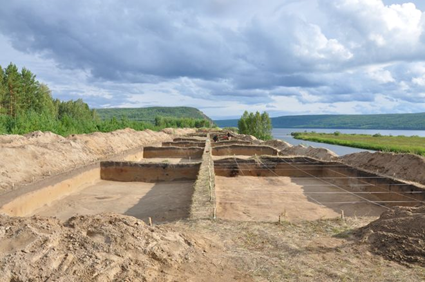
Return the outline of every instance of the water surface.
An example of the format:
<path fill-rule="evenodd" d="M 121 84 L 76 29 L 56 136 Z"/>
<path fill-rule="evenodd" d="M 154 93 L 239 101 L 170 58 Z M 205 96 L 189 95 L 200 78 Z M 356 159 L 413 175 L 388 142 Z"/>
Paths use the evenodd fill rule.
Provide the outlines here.
<path fill-rule="evenodd" d="M 398 135 L 411 136 L 418 136 L 425 137 L 425 131 L 415 130 L 394 130 L 364 129 L 366 130 L 358 129 L 326 129 L 304 128 L 275 128 L 272 130 L 272 134 L 275 139 L 279 139 L 287 142 L 293 145 L 297 145 L 302 144 L 307 146 L 318 147 L 326 148 L 334 152 L 338 155 L 342 156 L 343 155 L 354 153 L 367 151 L 372 152 L 375 151 L 369 150 L 349 147 L 337 145 L 333 145 L 324 143 L 314 142 L 294 139 L 291 135 L 292 132 L 302 132 L 306 131 L 309 132 L 314 131 L 320 133 L 332 133 L 338 131 L 344 134 L 367 134 L 371 135 L 376 134 L 398 136 Z"/>

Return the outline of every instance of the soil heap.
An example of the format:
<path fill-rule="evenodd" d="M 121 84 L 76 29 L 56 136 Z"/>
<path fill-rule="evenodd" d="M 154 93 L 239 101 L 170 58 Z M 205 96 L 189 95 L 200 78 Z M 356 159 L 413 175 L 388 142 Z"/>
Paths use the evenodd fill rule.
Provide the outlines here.
<path fill-rule="evenodd" d="M 349 165 L 392 177 L 417 182 L 425 185 L 425 157 L 411 154 L 402 154 L 379 152 L 372 153 L 368 152 L 362 152 L 347 155 L 340 158 L 341 161 Z"/>
<path fill-rule="evenodd" d="M 379 219 L 358 230 L 357 235 L 361 241 L 370 244 L 372 251 L 381 255 L 390 260 L 393 260 L 403 264 L 416 263 L 425 267 L 425 206 L 419 207 L 397 207 L 382 214 Z"/>
<path fill-rule="evenodd" d="M 215 252 L 222 248 L 213 244 L 199 235 L 193 234 L 188 231 L 179 232 L 168 226 L 150 227 L 137 218 L 108 213 L 91 216 L 76 216 L 62 224 L 58 219 L 45 217 L 17 218 L 0 215 L 0 271 L 3 281 L 141 281 L 243 281 L 247 278 L 238 278 L 238 271 L 234 269 L 228 261 L 215 257 Z"/>

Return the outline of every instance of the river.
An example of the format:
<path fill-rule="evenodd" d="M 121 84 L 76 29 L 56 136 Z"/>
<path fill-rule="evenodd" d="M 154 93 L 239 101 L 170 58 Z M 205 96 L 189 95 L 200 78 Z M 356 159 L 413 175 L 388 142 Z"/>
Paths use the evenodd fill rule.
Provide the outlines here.
<path fill-rule="evenodd" d="M 323 133 L 332 133 L 338 131 L 344 134 L 367 134 L 372 135 L 378 133 L 382 135 L 388 135 L 399 136 L 397 135 L 412 136 L 416 135 L 418 136 L 425 137 L 425 131 L 415 130 L 390 130 L 368 129 L 363 130 L 361 129 L 326 129 L 304 128 L 273 128 L 272 133 L 274 139 L 279 139 L 287 142 L 293 145 L 297 145 L 302 144 L 309 146 L 316 147 L 321 147 L 326 148 L 332 151 L 341 156 L 343 155 L 365 151 L 374 152 L 369 150 L 355 148 L 343 146 L 300 140 L 294 139 L 291 135 L 292 132 L 301 132 L 305 131 L 309 132 L 313 131 Z"/>

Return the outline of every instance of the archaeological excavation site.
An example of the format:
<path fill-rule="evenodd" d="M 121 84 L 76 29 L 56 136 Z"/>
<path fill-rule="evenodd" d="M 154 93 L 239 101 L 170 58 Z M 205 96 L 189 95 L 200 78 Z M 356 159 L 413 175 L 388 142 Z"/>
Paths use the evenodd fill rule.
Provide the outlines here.
<path fill-rule="evenodd" d="M 327 150 L 293 146 L 277 140 L 263 142 L 254 137 L 221 131 L 171 130 L 161 132 L 122 130 L 117 132 L 70 136 L 66 138 L 46 133 L 36 133 L 23 137 L 0 137 L 2 149 L 0 205 L 0 268 L 5 281 L 47 280 L 126 281 L 280 281 L 297 277 L 339 280 L 349 276 L 355 280 L 362 279 L 411 278 L 412 282 L 423 280 L 425 261 L 425 158 L 403 154 L 404 164 L 408 158 L 412 167 L 399 168 L 401 155 L 386 153 L 361 153 L 340 157 Z M 393 156 L 393 162 L 387 160 L 389 155 Z"/>

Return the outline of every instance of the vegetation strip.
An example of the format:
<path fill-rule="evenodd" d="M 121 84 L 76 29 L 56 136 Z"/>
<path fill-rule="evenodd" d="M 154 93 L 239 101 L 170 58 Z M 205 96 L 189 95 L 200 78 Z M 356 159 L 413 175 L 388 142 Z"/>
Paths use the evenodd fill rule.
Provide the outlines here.
<path fill-rule="evenodd" d="M 400 153 L 410 153 L 425 156 L 425 137 L 413 136 L 409 137 L 405 136 L 383 136 L 379 134 L 372 135 L 358 134 L 341 134 L 340 132 L 328 133 L 302 132 L 295 132 L 291 134 L 297 139 L 316 142 L 339 145 L 380 151 Z"/>

